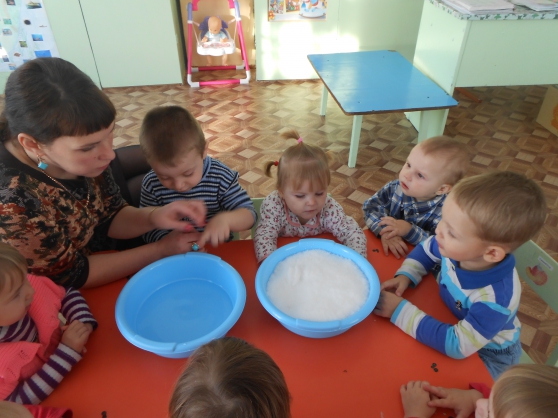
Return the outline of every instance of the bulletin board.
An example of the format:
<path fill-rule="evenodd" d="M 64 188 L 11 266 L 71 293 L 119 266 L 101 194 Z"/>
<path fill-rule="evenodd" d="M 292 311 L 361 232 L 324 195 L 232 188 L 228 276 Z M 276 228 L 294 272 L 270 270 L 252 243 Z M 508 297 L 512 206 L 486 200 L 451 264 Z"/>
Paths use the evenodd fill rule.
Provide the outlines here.
<path fill-rule="evenodd" d="M 0 37 L 0 72 L 10 72 L 31 59 L 42 57 L 60 57 L 44 6 L 42 1 L 18 0 L 0 0 L 0 23 L 2 30 Z"/>

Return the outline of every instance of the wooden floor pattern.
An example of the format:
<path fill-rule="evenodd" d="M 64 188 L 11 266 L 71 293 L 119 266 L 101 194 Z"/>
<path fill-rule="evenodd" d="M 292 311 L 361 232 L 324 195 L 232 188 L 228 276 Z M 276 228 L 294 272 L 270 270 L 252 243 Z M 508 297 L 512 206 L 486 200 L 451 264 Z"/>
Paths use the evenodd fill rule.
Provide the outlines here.
<path fill-rule="evenodd" d="M 104 89 L 118 110 L 114 146 L 119 147 L 137 143 L 141 121 L 147 111 L 156 106 L 179 105 L 191 111 L 201 124 L 209 142 L 209 153 L 239 172 L 242 185 L 252 197 L 264 197 L 274 189 L 274 179 L 264 176 L 264 162 L 276 160 L 290 143 L 278 136 L 286 129 L 297 129 L 304 140 L 326 149 L 331 157 L 332 180 L 329 191 L 344 208 L 347 214 L 353 216 L 363 228 L 362 203 L 387 182 L 395 178 L 417 139 L 417 132 L 402 113 L 390 113 L 364 116 L 356 168 L 349 168 L 347 164 L 353 119 L 343 114 L 333 100 L 329 99 L 326 118 L 318 115 L 322 84 L 315 80 L 297 81 L 251 82 L 247 85 L 205 87 L 194 89 L 187 86 L 175 85 Z M 546 224 L 534 240 L 554 258 L 558 260 L 558 138 L 535 121 L 547 86 L 494 87 L 467 89 L 482 101 L 476 102 L 456 92 L 459 106 L 449 111 L 445 134 L 464 142 L 473 156 L 470 174 L 481 173 L 488 169 L 511 170 L 524 173 L 542 186 L 548 200 L 548 215 Z M 558 340 L 558 316 L 528 287 L 524 286 L 519 316 L 523 324 L 521 339 L 524 347 L 537 362 L 544 362 Z M 211 79 L 217 76 L 211 72 L 196 76 L 201 79 Z"/>

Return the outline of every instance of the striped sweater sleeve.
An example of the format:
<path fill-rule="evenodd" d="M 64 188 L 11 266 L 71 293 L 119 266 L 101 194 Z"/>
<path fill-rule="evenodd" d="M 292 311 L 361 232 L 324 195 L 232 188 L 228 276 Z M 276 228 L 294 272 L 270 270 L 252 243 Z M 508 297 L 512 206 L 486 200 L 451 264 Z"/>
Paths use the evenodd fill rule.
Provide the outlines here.
<path fill-rule="evenodd" d="M 77 362 L 81 360 L 82 356 L 74 350 L 63 344 L 59 343 L 58 347 L 39 371 L 27 379 L 21 381 L 13 392 L 9 396 L 6 400 L 22 404 L 38 404 L 45 400 L 52 392 Z"/>
<path fill-rule="evenodd" d="M 93 327 L 94 331 L 97 328 L 98 324 L 91 312 L 85 300 L 79 291 L 75 289 L 69 288 L 66 292 L 66 294 L 61 303 L 61 313 L 67 321 L 68 325 L 77 319 L 83 323 L 90 323 Z"/>

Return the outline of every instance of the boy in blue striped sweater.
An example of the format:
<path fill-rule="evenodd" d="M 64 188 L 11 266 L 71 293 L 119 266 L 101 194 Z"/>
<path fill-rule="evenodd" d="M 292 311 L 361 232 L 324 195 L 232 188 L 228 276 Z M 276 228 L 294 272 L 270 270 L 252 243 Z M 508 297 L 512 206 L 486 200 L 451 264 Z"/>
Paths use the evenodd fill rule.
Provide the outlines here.
<path fill-rule="evenodd" d="M 166 106 L 152 109 L 146 115 L 143 121 L 140 134 L 140 145 L 152 169 L 143 179 L 140 202 L 140 207 L 151 206 L 155 207 L 162 206 L 177 200 L 203 200 L 207 208 L 206 226 L 192 233 L 192 250 L 202 248 L 207 241 L 215 246 L 230 239 L 232 232 L 249 230 L 255 222 L 257 216 L 251 199 L 238 182 L 238 173 L 219 161 L 207 156 L 208 146 L 203 131 L 194 117 L 184 108 L 177 106 Z M 169 234 L 186 234 L 180 231 L 154 230 L 144 234 L 144 240 L 149 243 L 157 241 Z"/>
<path fill-rule="evenodd" d="M 419 341 L 453 358 L 461 359 L 477 352 L 495 380 L 508 366 L 518 363 L 521 354 L 520 333 L 520 323 L 516 316 L 519 305 L 521 286 L 515 267 L 515 260 L 511 252 L 535 235 L 544 223 L 547 211 L 544 194 L 538 185 L 521 174 L 510 172 L 493 172 L 467 178 L 459 182 L 448 196 L 442 210 L 442 218 L 436 230 L 437 235 L 429 237 L 412 251 L 393 278 L 383 283 L 380 300 L 374 313 L 391 318 L 391 322 Z M 437 279 L 442 299 L 459 321 L 454 325 L 443 323 L 428 315 L 401 297 L 408 286 L 418 285 L 423 277 L 438 263 L 442 267 Z"/>

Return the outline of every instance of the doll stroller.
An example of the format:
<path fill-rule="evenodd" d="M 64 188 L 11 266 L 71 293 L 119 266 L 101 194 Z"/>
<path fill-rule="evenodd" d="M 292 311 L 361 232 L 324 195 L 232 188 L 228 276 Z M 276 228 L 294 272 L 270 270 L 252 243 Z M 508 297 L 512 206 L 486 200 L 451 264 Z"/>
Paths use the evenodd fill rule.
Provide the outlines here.
<path fill-rule="evenodd" d="M 197 3 L 201 0 L 194 0 L 188 4 L 188 37 L 187 54 L 188 58 L 187 69 L 187 82 L 192 87 L 199 87 L 205 85 L 228 84 L 248 84 L 250 79 L 250 70 L 246 51 L 239 7 L 237 0 L 228 0 L 230 10 L 235 18 L 229 22 L 222 21 L 222 34 L 228 38 L 228 42 L 212 43 L 201 43 L 201 36 L 207 31 L 207 24 L 208 18 L 206 18 L 200 23 L 194 22 L 192 12 L 198 9 Z M 236 50 L 236 42 L 237 34 L 242 57 L 244 64 L 239 66 L 231 65 L 192 67 L 192 45 L 194 37 L 196 41 L 196 50 L 200 56 L 221 56 L 225 54 L 233 54 Z M 244 68 L 246 72 L 246 78 L 242 79 L 235 79 L 204 81 L 196 82 L 192 81 L 192 72 L 218 70 L 242 70 Z M 235 22 L 234 35 L 232 38 L 227 30 L 231 22 Z M 194 25 L 198 27 L 199 33 L 194 29 Z"/>

